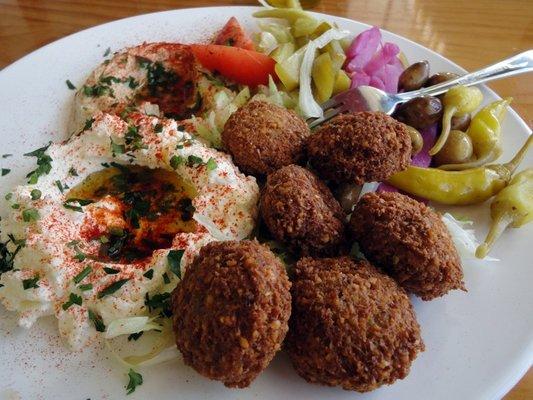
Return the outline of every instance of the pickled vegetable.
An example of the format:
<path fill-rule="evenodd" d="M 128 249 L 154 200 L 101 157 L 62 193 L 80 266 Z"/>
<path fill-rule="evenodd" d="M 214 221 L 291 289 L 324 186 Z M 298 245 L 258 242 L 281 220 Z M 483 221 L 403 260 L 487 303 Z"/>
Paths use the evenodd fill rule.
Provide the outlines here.
<path fill-rule="evenodd" d="M 324 102 L 330 98 L 333 92 L 335 80 L 335 74 L 332 62 L 329 53 L 323 53 L 316 58 L 313 65 L 312 74 L 313 81 L 315 88 L 316 98 L 319 103 Z"/>

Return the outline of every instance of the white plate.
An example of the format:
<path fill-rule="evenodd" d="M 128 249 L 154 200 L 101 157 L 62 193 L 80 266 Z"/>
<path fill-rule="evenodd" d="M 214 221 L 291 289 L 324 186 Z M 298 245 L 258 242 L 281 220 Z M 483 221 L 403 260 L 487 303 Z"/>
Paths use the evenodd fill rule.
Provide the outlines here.
<path fill-rule="evenodd" d="M 492 255 L 501 258 L 501 262 L 464 266 L 468 293 L 454 292 L 430 303 L 413 299 L 427 350 L 417 358 L 408 378 L 365 395 L 308 384 L 293 371 L 286 355 L 280 354 L 263 374 L 247 390 L 229 390 L 219 383 L 201 377 L 178 360 L 142 370 L 145 382 L 129 399 L 157 398 L 162 399 L 384 399 L 496 399 L 504 395 L 530 367 L 533 359 L 533 264 L 531 260 L 532 225 L 505 233 Z M 233 14 L 251 30 L 255 25 L 251 15 L 255 7 L 221 7 L 179 10 L 139 16 L 110 23 L 77 33 L 37 50 L 0 72 L 0 153 L 14 153 L 14 157 L 0 160 L 0 167 L 14 170 L 0 181 L 0 198 L 29 171 L 34 161 L 20 156 L 51 140 L 66 138 L 66 120 L 74 94 L 64 85 L 67 78 L 79 87 L 91 70 L 99 64 L 106 49 L 116 50 L 145 41 L 166 41 L 189 42 L 208 39 Z M 116 399 L 125 397 L 124 385 L 127 380 L 123 369 L 104 351 L 87 349 L 80 353 L 69 353 L 57 335 L 53 318 L 42 320 L 31 332 L 17 327 L 13 317 L 2 308 L 0 312 L 0 363 L 1 367 L 0 400 L 20 393 L 22 399 Z M 410 61 L 429 59 L 433 71 L 464 72 L 461 68 L 432 51 L 399 36 L 384 31 L 384 39 L 398 44 Z M 505 153 L 501 160 L 507 160 L 517 149 L 529 132 L 528 126 L 513 112 L 509 112 L 504 125 Z M 479 237 L 485 234 L 488 218 L 487 205 L 459 211 L 464 215 L 472 217 Z M 322 16 L 357 34 L 369 26 L 342 18 Z M 490 90 L 484 89 L 486 103 L 498 97 Z M 531 153 L 522 165 L 532 166 Z"/>

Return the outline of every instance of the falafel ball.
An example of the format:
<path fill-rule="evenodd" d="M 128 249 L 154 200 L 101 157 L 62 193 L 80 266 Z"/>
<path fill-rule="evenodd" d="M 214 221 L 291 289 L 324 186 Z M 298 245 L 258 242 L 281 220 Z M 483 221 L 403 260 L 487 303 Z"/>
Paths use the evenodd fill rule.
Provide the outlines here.
<path fill-rule="evenodd" d="M 281 346 L 287 332 L 291 308 L 290 283 L 282 263 L 268 248 L 255 241 L 211 242 L 203 247 L 172 294 L 173 322 L 177 346 L 183 356 L 185 363 L 206 377 L 221 381 L 228 387 L 246 388 L 267 366 Z"/>
<path fill-rule="evenodd" d="M 232 156 L 235 163 L 243 173 L 254 175 L 263 176 L 289 164 L 298 163 L 303 159 L 305 153 L 304 144 L 305 138 L 310 135 L 310 130 L 305 121 L 294 112 L 283 107 L 263 101 L 252 101 L 237 110 L 227 121 L 222 132 L 222 141 L 224 146 Z"/>
<path fill-rule="evenodd" d="M 287 343 L 287 351 L 298 374 L 309 382 L 332 386 L 340 386 L 344 389 L 365 392 L 406 377 L 415 358 L 424 348 L 415 314 L 406 292 L 391 278 L 379 272 L 376 268 L 366 261 L 354 261 L 347 257 L 321 259 L 303 258 L 296 264 L 292 288 L 293 306 Z"/>
<path fill-rule="evenodd" d="M 359 244 L 362 251 L 369 260 L 392 276 L 401 286 L 425 300 L 429 300 L 443 295 L 453 289 L 465 290 L 461 262 L 448 230 L 437 213 L 424 204 L 405 195 L 394 192 L 366 193 L 354 208 L 349 225 L 355 239 Z"/>
<path fill-rule="evenodd" d="M 309 160 L 311 165 L 323 179 L 330 180 L 339 183 L 354 183 L 359 185 L 365 182 L 373 182 L 384 181 L 395 173 L 405 169 L 410 164 L 412 149 L 409 131 L 404 124 L 381 112 L 353 112 L 355 113 L 340 114 L 324 124 L 312 135 L 308 138 L 306 143 Z"/>
<path fill-rule="evenodd" d="M 288 165 L 269 175 L 260 200 L 260 209 L 261 215 L 271 234 L 278 240 L 286 244 L 297 254 L 331 255 L 339 251 L 344 243 L 345 235 L 345 216 L 340 205 L 326 185 L 322 182 L 311 171 L 296 165 Z"/>

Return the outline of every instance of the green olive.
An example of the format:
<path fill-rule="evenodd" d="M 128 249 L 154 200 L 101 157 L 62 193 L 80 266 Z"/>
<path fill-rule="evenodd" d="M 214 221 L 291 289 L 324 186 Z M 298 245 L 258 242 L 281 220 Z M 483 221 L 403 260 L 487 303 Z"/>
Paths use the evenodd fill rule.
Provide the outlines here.
<path fill-rule="evenodd" d="M 451 122 L 451 129 L 454 130 L 459 130 L 465 132 L 468 128 L 470 124 L 471 120 L 471 115 L 472 114 L 468 113 L 460 116 L 456 116 L 452 117 Z"/>
<path fill-rule="evenodd" d="M 429 77 L 429 62 L 424 60 L 413 64 L 403 71 L 399 78 L 398 87 L 399 90 L 408 91 L 416 90 L 421 88 L 425 83 Z"/>
<path fill-rule="evenodd" d="M 411 139 L 412 149 L 412 155 L 414 155 L 418 154 L 421 150 L 424 144 L 423 139 L 419 131 L 411 126 L 404 124 L 408 131 Z"/>
<path fill-rule="evenodd" d="M 451 130 L 446 142 L 440 151 L 433 158 L 434 163 L 438 166 L 446 164 L 455 164 L 467 162 L 472 157 L 473 151 L 473 146 L 470 137 L 464 132 L 457 130 Z"/>
<path fill-rule="evenodd" d="M 436 97 L 424 96 L 413 99 L 399 107 L 394 116 L 397 120 L 415 128 L 416 129 L 421 130 L 430 126 L 439 121 L 442 117 L 443 108 L 440 100 Z"/>
<path fill-rule="evenodd" d="M 457 74 L 449 72 L 441 72 L 433 75 L 425 82 L 424 87 L 428 87 L 436 85 L 450 80 L 455 78 L 459 76 Z"/>

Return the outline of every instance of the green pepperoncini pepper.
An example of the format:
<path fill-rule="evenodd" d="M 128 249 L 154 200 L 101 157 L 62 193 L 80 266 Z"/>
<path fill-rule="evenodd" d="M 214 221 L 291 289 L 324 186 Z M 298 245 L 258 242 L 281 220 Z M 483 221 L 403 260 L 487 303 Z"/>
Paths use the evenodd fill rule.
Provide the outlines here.
<path fill-rule="evenodd" d="M 495 160 L 502 154 L 501 133 L 501 123 L 506 113 L 507 107 L 513 98 L 506 98 L 506 99 L 493 102 L 482 109 L 474 116 L 466 133 L 471 139 L 474 151 L 475 159 L 464 163 L 440 165 L 438 168 L 448 170 L 462 170 L 482 166 Z"/>
<path fill-rule="evenodd" d="M 509 185 L 499 192 L 491 204 L 491 211 L 492 223 L 489 231 L 484 243 L 479 246 L 476 251 L 476 257 L 483 258 L 487 255 L 494 243 L 508 226 L 515 228 L 522 226 L 533 220 L 533 168 L 529 168 L 519 173 L 510 181 Z"/>
<path fill-rule="evenodd" d="M 460 116 L 475 111 L 480 105 L 483 99 L 483 96 L 480 90 L 476 87 L 455 86 L 445 93 L 442 101 L 444 106 L 444 111 L 442 121 L 442 130 L 434 146 L 430 149 L 429 154 L 434 155 L 441 150 L 444 145 L 445 144 L 451 129 L 451 120 L 453 116 Z"/>
<path fill-rule="evenodd" d="M 460 171 L 448 171 L 435 168 L 427 168 L 410 166 L 405 170 L 395 174 L 387 181 L 393 186 L 410 194 L 443 204 L 454 205 L 466 205 L 484 202 L 502 190 L 509 182 L 513 173 L 533 143 L 533 135 L 530 135 L 525 143 L 512 160 L 505 164 L 496 164 Z"/>

